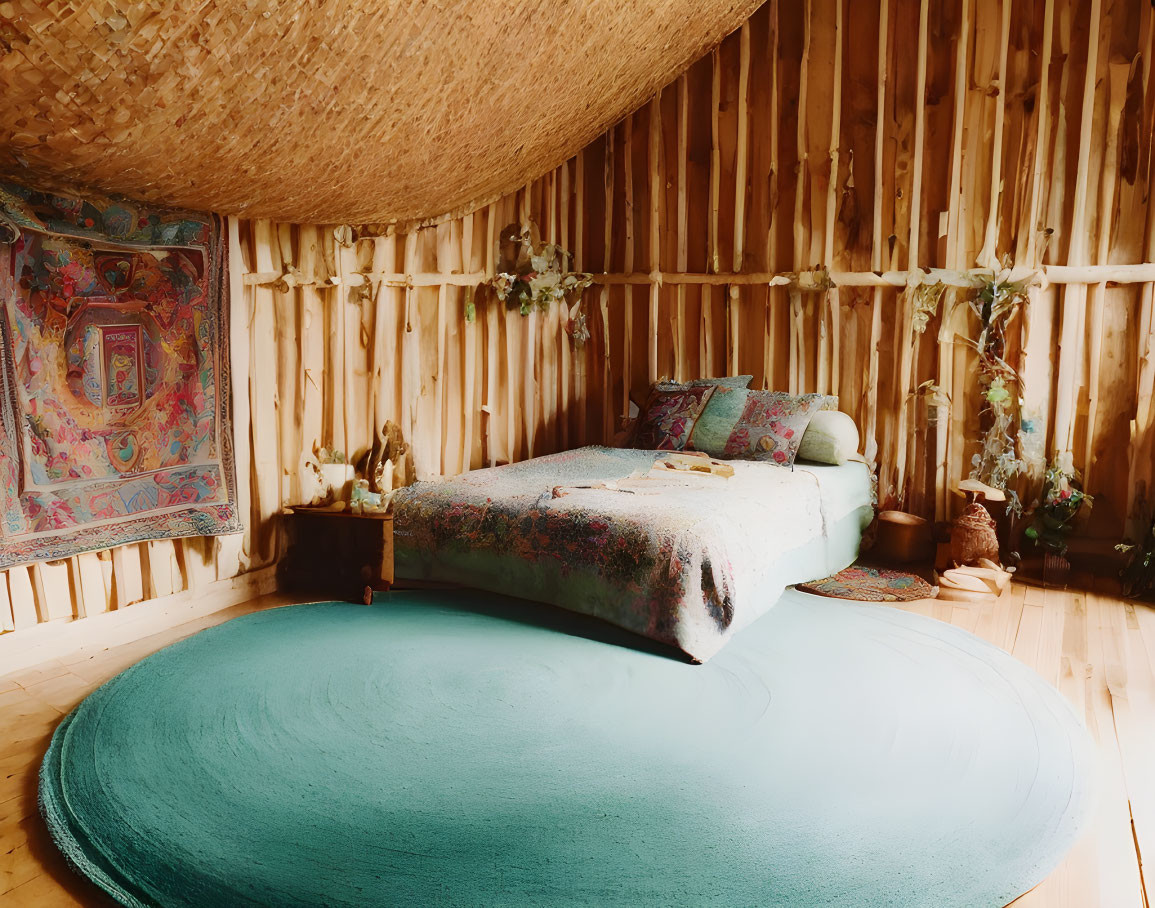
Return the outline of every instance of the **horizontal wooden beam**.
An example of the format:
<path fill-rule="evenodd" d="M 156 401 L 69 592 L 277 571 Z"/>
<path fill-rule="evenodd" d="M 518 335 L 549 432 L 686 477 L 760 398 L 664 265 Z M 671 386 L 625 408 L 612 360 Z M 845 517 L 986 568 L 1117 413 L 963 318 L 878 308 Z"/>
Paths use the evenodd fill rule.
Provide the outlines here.
<path fill-rule="evenodd" d="M 1084 265 L 1078 266 L 1046 265 L 1039 271 L 1028 268 L 1014 268 L 1008 274 L 981 268 L 962 270 L 936 268 L 886 271 L 827 271 L 821 268 L 802 272 L 705 273 L 666 271 L 593 274 L 593 282 L 599 285 L 727 285 L 797 286 L 804 290 L 826 290 L 830 284 L 836 287 L 900 288 L 938 283 L 953 287 L 977 287 L 997 277 L 1007 281 L 1047 284 L 1155 283 L 1155 263 L 1136 264 Z M 492 278 L 487 272 L 454 273 L 446 272 L 413 273 L 376 272 L 357 272 L 345 277 L 344 283 L 351 286 L 382 282 L 389 287 L 479 286 Z M 245 285 L 271 285 L 282 281 L 287 287 L 310 286 L 316 283 L 291 272 L 259 272 L 244 275 Z M 336 286 L 340 280 L 329 279 L 324 286 Z"/>
<path fill-rule="evenodd" d="M 1113 264 L 1072 266 L 1058 265 L 1044 265 L 1044 274 L 1048 283 L 1055 284 L 1093 284 L 1109 282 L 1118 284 L 1155 282 L 1155 262 L 1138 264 L 1120 265 Z"/>
<path fill-rule="evenodd" d="M 249 285 L 274 285 L 282 282 L 286 288 L 313 286 L 331 287 L 343 284 L 353 286 L 382 282 L 388 287 L 476 286 L 489 280 L 493 276 L 486 272 L 455 273 L 451 272 L 408 273 L 388 272 L 355 272 L 342 278 L 335 275 L 323 281 L 317 281 L 295 272 L 255 272 L 244 275 L 244 284 Z"/>

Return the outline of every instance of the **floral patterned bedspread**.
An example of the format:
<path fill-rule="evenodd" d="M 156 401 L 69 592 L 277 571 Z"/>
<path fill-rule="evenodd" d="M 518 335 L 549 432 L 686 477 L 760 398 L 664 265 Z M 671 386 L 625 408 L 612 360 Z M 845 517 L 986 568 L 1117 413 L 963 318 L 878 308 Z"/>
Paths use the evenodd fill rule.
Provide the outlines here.
<path fill-rule="evenodd" d="M 768 610 L 786 584 L 825 577 L 791 575 L 789 554 L 813 541 L 822 541 L 829 524 L 870 506 L 870 481 L 865 466 L 786 469 L 772 464 L 733 461 L 733 477 L 651 470 L 663 452 L 589 447 L 518 463 L 420 483 L 400 491 L 394 499 L 395 564 L 398 577 L 441 580 L 549 603 L 591 615 L 680 649 L 701 662 L 713 655 L 736 629 Z M 847 564 L 824 564 L 817 570 L 838 570 Z M 838 494 L 823 494 L 823 487 L 834 485 Z"/>

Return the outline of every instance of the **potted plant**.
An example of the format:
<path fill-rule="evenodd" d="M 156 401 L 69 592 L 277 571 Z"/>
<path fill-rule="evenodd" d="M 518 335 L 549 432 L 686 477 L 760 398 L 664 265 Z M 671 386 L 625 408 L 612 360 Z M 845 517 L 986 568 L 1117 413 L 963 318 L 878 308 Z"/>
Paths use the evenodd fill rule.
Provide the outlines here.
<path fill-rule="evenodd" d="M 1041 501 L 1034 510 L 1031 524 L 1025 529 L 1025 536 L 1038 546 L 1061 558 L 1066 556 L 1068 548 L 1068 537 L 1078 516 L 1085 506 L 1090 509 L 1093 500 L 1082 488 L 1079 475 L 1073 464 L 1073 454 L 1068 451 L 1058 456 L 1047 469 Z"/>

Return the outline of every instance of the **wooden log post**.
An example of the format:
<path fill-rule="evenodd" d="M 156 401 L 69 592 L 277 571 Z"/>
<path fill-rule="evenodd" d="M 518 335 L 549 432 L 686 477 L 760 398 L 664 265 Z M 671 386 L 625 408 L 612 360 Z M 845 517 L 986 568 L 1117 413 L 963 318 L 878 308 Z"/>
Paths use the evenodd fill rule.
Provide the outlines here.
<path fill-rule="evenodd" d="M 690 117 L 688 77 L 684 72 L 677 80 L 677 205 L 676 269 L 681 272 L 687 272 L 689 247 L 688 238 L 688 168 L 689 122 Z M 675 369 L 673 378 L 678 381 L 685 381 L 688 377 L 686 286 L 680 283 L 676 287 L 676 306 L 674 324 Z"/>
<path fill-rule="evenodd" d="M 882 205 L 884 186 L 883 162 L 885 135 L 885 111 L 887 91 L 887 63 L 889 31 L 889 0 L 880 0 L 877 78 L 874 174 L 871 261 L 872 270 L 880 271 L 882 267 L 883 216 Z M 882 288 L 874 288 L 871 300 L 871 322 L 867 360 L 867 375 L 864 392 L 864 419 L 863 423 L 864 455 L 874 469 L 878 470 L 878 421 L 879 349 L 882 327 Z M 900 414 L 905 408 L 905 399 L 899 399 Z M 900 346 L 900 357 L 906 354 L 906 350 Z M 886 488 L 880 478 L 880 493 Z M 900 434 L 899 445 L 906 441 Z M 912 204 L 917 205 L 917 195 Z"/>
<path fill-rule="evenodd" d="M 659 93 L 649 103 L 648 144 L 647 156 L 648 170 L 648 194 L 649 198 L 648 251 L 649 266 L 652 277 L 649 288 L 647 344 L 647 374 L 649 384 L 657 381 L 660 376 L 658 359 L 660 304 L 662 287 L 660 275 L 661 271 L 660 243 L 662 183 L 661 178 L 661 99 Z"/>
<path fill-rule="evenodd" d="M 732 270 L 737 274 L 745 269 L 746 212 L 748 190 L 749 144 L 749 88 L 751 63 L 750 26 L 748 21 L 741 26 L 739 41 L 740 46 L 737 112 L 738 117 L 734 185 L 733 258 Z M 739 374 L 741 306 L 741 298 L 738 286 L 730 285 L 728 289 L 727 348 L 727 374 Z"/>
<path fill-rule="evenodd" d="M 625 120 L 624 153 L 625 252 L 624 267 L 628 273 L 633 271 L 635 262 L 635 232 L 636 214 L 635 209 L 633 144 L 634 118 L 632 114 Z M 632 387 L 633 361 L 632 363 L 634 324 L 633 297 L 633 285 L 628 284 L 623 288 L 624 298 L 624 331 L 621 339 L 622 359 L 622 377 L 621 416 L 623 420 L 629 417 L 630 410 L 630 395 Z"/>
<path fill-rule="evenodd" d="M 1069 284 L 1063 295 L 1054 412 L 1053 454 L 1074 450 L 1075 416 L 1080 367 L 1083 355 L 1082 339 L 1086 329 L 1087 288 L 1085 284 Z M 1101 0 L 1092 0 L 1087 33 L 1087 60 L 1082 103 L 1078 157 L 1068 256 L 1068 264 L 1075 266 L 1087 264 L 1087 214 L 1092 148 L 1094 108 L 1094 89 L 1097 78 L 1099 33 L 1101 18 Z"/>

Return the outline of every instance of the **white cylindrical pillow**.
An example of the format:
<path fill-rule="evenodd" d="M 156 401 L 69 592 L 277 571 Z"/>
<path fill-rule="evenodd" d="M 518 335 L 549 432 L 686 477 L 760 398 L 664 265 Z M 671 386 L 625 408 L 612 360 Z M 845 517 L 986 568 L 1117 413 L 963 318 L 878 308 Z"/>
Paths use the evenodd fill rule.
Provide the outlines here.
<path fill-rule="evenodd" d="M 814 414 L 806 429 L 797 454 L 798 458 L 815 462 L 841 465 L 858 452 L 860 440 L 859 432 L 854 421 L 848 414 L 835 410 L 820 410 Z"/>

